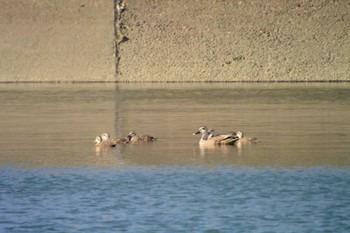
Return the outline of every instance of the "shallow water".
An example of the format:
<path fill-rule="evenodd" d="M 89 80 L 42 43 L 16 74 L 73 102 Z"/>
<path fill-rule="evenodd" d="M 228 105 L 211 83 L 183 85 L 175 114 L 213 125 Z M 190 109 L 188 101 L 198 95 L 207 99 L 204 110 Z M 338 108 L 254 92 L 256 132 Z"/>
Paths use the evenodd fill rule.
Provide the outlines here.
<path fill-rule="evenodd" d="M 350 205 L 348 195 L 350 188 L 350 84 L 209 84 L 8 84 L 0 86 L 1 111 L 0 116 L 0 174 L 0 232 L 103 232 L 118 231 L 141 232 L 282 232 L 348 232 L 350 228 Z M 201 148 L 198 144 L 199 138 L 191 134 L 204 124 L 220 133 L 238 129 L 261 140 L 259 144 L 240 147 L 230 146 L 211 148 Z M 92 143 L 95 136 L 108 131 L 114 136 L 123 136 L 132 130 L 157 136 L 159 141 L 149 144 L 126 145 L 104 150 L 96 150 Z"/>

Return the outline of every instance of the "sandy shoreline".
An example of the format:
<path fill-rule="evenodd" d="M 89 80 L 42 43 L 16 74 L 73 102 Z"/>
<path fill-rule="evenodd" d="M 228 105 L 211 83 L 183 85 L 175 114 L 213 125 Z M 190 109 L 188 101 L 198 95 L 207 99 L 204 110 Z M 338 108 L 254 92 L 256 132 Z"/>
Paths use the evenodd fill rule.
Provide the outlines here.
<path fill-rule="evenodd" d="M 257 82 L 350 81 L 350 1 L 315 1 L 289 1 L 275 0 L 259 1 L 220 0 L 212 1 L 176 1 L 126 0 L 126 8 L 121 19 L 118 38 L 125 36 L 126 40 L 119 44 L 118 51 L 115 55 L 114 1 L 80 0 L 60 1 L 56 0 L 24 1 L 10 1 L 0 0 L 0 29 L 3 33 L 0 39 L 0 82 L 174 82 Z"/>

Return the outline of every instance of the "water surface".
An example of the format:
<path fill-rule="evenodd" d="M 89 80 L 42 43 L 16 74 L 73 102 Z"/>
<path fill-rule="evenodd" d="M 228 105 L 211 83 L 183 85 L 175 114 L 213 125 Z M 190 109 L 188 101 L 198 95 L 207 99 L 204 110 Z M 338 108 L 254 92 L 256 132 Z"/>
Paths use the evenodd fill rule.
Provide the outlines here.
<path fill-rule="evenodd" d="M 348 196 L 350 171 L 345 169 L 310 168 L 306 169 L 268 169 L 220 167 L 213 169 L 207 169 L 196 167 L 159 167 L 155 168 L 139 167 L 115 169 L 69 168 L 48 168 L 22 169 L 4 168 L 0 169 L 1 202 L 0 210 L 1 214 L 0 227 L 1 232 L 160 232 L 347 232 L 350 228 L 349 220 L 350 202 Z"/>
<path fill-rule="evenodd" d="M 117 84 L 79 84 L 69 85 L 9 84 L 0 86 L 1 110 L 0 114 L 2 154 L 0 158 L 0 163 L 30 166 L 100 166 L 169 165 L 210 164 L 260 166 L 350 166 L 350 84 Z M 207 149 L 198 147 L 199 138 L 191 134 L 203 125 L 215 129 L 219 133 L 226 133 L 232 130 L 241 130 L 247 135 L 258 137 L 263 143 L 245 148 L 227 147 Z M 125 136 L 132 130 L 153 135 L 160 139 L 152 145 L 130 145 L 109 151 L 96 152 L 92 144 L 94 137 L 104 132 L 108 132 L 113 136 Z"/>
<path fill-rule="evenodd" d="M 348 232 L 350 228 L 349 178 L 350 152 L 350 84 L 7 84 L 0 86 L 1 109 L 0 114 L 0 176 L 0 232 L 106 232 L 117 231 L 142 232 Z M 201 148 L 198 144 L 199 138 L 191 134 L 204 124 L 220 133 L 241 130 L 247 135 L 258 137 L 262 143 L 242 147 L 230 146 L 210 148 Z M 92 143 L 95 136 L 107 131 L 114 136 L 125 136 L 131 130 L 159 137 L 155 143 L 126 145 L 104 150 L 96 150 Z"/>

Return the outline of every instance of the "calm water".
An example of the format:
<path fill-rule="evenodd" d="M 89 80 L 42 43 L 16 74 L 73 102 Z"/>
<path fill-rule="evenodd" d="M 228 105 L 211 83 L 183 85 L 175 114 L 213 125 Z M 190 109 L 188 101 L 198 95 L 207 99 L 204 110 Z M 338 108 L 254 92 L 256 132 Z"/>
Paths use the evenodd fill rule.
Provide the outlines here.
<path fill-rule="evenodd" d="M 2 84 L 0 88 L 1 109 L 0 114 L 0 232 L 350 232 L 350 84 L 83 84 Z M 223 133 L 233 130 L 242 130 L 245 134 L 258 137 L 262 143 L 241 147 L 199 148 L 199 138 L 191 134 L 203 125 Z M 94 137 L 104 132 L 109 132 L 114 136 L 126 135 L 131 130 L 156 136 L 160 139 L 152 144 L 127 145 L 108 150 L 96 151 L 92 143 Z"/>

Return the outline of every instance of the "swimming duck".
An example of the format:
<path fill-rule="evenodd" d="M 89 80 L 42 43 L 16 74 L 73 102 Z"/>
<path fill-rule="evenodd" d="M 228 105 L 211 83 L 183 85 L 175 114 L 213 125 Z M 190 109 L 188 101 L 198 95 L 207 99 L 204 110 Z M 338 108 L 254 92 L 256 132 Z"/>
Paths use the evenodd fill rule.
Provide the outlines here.
<path fill-rule="evenodd" d="M 138 135 L 137 136 L 136 132 L 132 131 L 132 133 L 131 131 L 127 137 L 130 142 L 149 142 L 157 140 L 157 138 L 149 135 L 144 134 Z"/>
<path fill-rule="evenodd" d="M 108 147 L 115 147 L 115 144 L 110 141 L 103 141 L 101 137 L 99 136 L 98 136 L 94 139 L 96 140 L 92 142 L 96 144 L 94 145 L 99 148 Z"/>
<path fill-rule="evenodd" d="M 129 138 L 127 137 L 121 137 L 111 138 L 109 134 L 108 133 L 104 133 L 101 135 L 102 141 L 109 141 L 114 144 L 122 144 L 129 143 Z"/>
<path fill-rule="evenodd" d="M 256 143 L 260 141 L 260 139 L 259 141 L 256 137 L 244 136 L 244 135 L 242 131 L 237 131 L 236 135 L 239 139 L 236 142 L 236 144 L 241 144 Z"/>
<path fill-rule="evenodd" d="M 202 134 L 202 136 L 199 142 L 200 145 L 233 145 L 238 139 L 238 137 L 234 135 L 219 135 L 213 136 L 209 138 L 208 129 L 206 126 L 202 126 L 204 127 L 200 127 L 197 132 L 193 133 L 193 135 Z"/>

